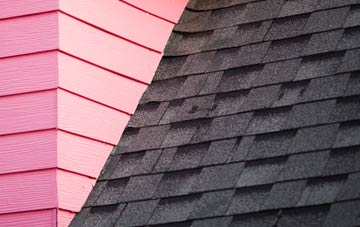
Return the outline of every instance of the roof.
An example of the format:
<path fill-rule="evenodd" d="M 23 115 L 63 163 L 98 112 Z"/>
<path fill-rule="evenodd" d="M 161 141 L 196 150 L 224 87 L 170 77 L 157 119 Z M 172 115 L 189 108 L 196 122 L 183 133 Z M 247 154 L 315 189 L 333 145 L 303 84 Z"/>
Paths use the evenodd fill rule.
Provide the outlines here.
<path fill-rule="evenodd" d="M 360 0 L 192 0 L 188 5 L 179 23 L 175 28 L 153 81 L 143 96 L 138 107 L 118 145 L 114 150 L 85 205 L 70 226 L 149 226 L 208 227 L 237 226 L 256 227 L 260 226 L 347 227 L 360 225 L 360 28 Z"/>

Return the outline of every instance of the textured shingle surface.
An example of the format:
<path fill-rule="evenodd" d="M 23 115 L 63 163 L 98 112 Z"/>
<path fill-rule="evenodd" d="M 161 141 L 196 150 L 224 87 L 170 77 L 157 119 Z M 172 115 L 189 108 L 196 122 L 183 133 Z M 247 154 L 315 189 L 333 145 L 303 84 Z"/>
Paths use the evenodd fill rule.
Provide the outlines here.
<path fill-rule="evenodd" d="M 175 28 L 153 81 L 145 93 L 120 142 L 109 159 L 94 189 L 84 207 L 73 222 L 71 226 L 117 226 L 236 227 L 360 227 L 360 39 L 360 0 L 191 0 L 179 23 Z"/>

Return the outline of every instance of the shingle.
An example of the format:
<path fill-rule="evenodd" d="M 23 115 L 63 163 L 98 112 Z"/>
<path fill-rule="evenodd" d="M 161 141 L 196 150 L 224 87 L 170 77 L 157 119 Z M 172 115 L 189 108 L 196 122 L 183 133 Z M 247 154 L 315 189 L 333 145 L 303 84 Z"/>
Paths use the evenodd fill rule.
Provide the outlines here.
<path fill-rule="evenodd" d="M 119 203 L 121 200 L 122 193 L 123 193 L 125 189 L 128 182 L 128 178 L 121 178 L 123 179 L 115 180 L 109 180 L 106 185 L 106 186 L 96 201 L 95 205 L 106 205 Z"/>
<path fill-rule="evenodd" d="M 128 203 L 121 215 L 116 223 L 115 227 L 126 226 L 133 226 L 146 225 L 158 203 L 158 200 L 147 200 L 149 201 L 145 201 Z"/>
<path fill-rule="evenodd" d="M 312 35 L 310 39 L 304 52 L 305 55 L 310 55 L 333 51 L 336 49 L 337 45 L 343 34 L 343 29 L 338 29 L 340 30 L 336 30 L 318 33 Z"/>
<path fill-rule="evenodd" d="M 356 201 L 351 201 L 339 203 L 336 203 L 332 205 L 330 211 L 324 224 L 324 226 L 329 227 L 339 227 L 358 226 L 359 222 L 358 218 L 360 214 L 359 212 L 360 210 L 360 201 L 358 200 Z"/>
<path fill-rule="evenodd" d="M 270 29 L 265 38 L 265 40 L 272 40 L 289 38 L 298 36 L 302 34 L 307 22 L 309 15 L 299 15 L 301 16 L 296 16 L 292 17 L 282 18 L 274 20 Z"/>
<path fill-rule="evenodd" d="M 345 95 L 349 96 L 350 95 L 360 95 L 360 73 L 358 72 L 354 73 L 352 73 L 349 80 L 348 85 L 345 91 Z"/>
<path fill-rule="evenodd" d="M 244 113 L 240 114 L 218 117 L 213 119 L 210 126 L 206 125 L 202 125 L 198 133 L 193 138 L 192 142 L 197 142 L 228 138 L 243 135 L 250 120 L 253 113 Z"/>
<path fill-rule="evenodd" d="M 360 47 L 360 28 L 358 27 L 354 28 L 350 28 L 346 29 L 338 45 L 337 49 L 341 49 L 339 50 L 346 49 L 351 49 Z"/>
<path fill-rule="evenodd" d="M 336 149 L 331 151 L 329 160 L 328 161 L 327 165 L 323 173 L 323 175 L 343 174 L 355 171 L 360 170 L 360 166 L 357 165 L 360 160 L 360 152 L 359 148 L 345 148 L 341 149 Z"/>
<path fill-rule="evenodd" d="M 121 200 L 124 201 L 143 200 L 152 198 L 158 185 L 161 180 L 163 175 L 162 174 L 159 174 L 155 175 L 135 176 L 130 178 L 128 183 L 123 193 L 122 192 Z"/>
<path fill-rule="evenodd" d="M 230 214 L 238 214 L 252 212 L 256 212 L 260 210 L 266 199 L 271 189 L 271 186 L 266 185 L 268 186 L 262 186 L 247 188 L 238 189 L 235 194 L 232 202 L 227 213 Z"/>
<path fill-rule="evenodd" d="M 351 97 L 341 98 L 337 100 L 337 102 L 331 117 L 331 121 L 336 121 L 334 122 L 341 121 L 346 121 L 360 119 L 360 96 L 353 96 Z"/>
<path fill-rule="evenodd" d="M 154 80 L 161 80 L 173 78 L 177 76 L 180 69 L 184 63 L 186 59 L 186 57 L 163 57 L 158 67 L 154 77 Z"/>
<path fill-rule="evenodd" d="M 168 170 L 178 170 L 190 168 L 194 168 L 198 167 L 202 159 L 208 150 L 209 144 L 195 144 L 197 145 L 192 145 L 180 147 L 179 146 L 173 158 L 171 163 L 167 169 Z"/>
<path fill-rule="evenodd" d="M 210 37 L 208 42 L 204 45 L 204 49 L 207 50 L 219 49 L 229 47 L 233 47 L 238 45 L 234 45 L 235 40 L 233 39 L 236 35 L 238 31 L 238 26 L 229 26 L 231 27 L 227 27 L 214 30 L 213 31 L 212 35 Z"/>
<path fill-rule="evenodd" d="M 331 54 L 321 55 L 312 56 L 304 58 L 300 68 L 296 76 L 296 80 L 310 79 L 313 78 L 321 77 L 333 74 L 336 70 L 340 63 L 342 58 L 343 58 L 343 53 L 335 53 Z"/>
<path fill-rule="evenodd" d="M 321 151 L 319 152 L 307 153 L 303 154 L 291 155 L 289 158 L 285 168 L 281 173 L 280 180 L 287 180 L 307 178 L 311 177 L 320 176 L 325 168 L 329 155 L 329 151 Z"/>
<path fill-rule="evenodd" d="M 346 72 L 351 71 L 360 70 L 360 49 L 355 49 L 353 50 L 348 50 L 343 58 L 342 62 L 339 66 L 337 71 L 340 72 Z"/>
<path fill-rule="evenodd" d="M 140 130 L 141 129 L 137 128 L 127 127 L 123 133 L 118 144 L 116 145 L 112 151 L 112 154 L 118 154 L 128 152 L 130 151 L 130 146 L 132 145 L 136 138 Z"/>
<path fill-rule="evenodd" d="M 240 5 L 236 6 L 233 6 L 228 8 L 224 8 L 210 11 L 212 12 L 205 26 L 207 29 L 211 29 L 220 28 L 231 26 L 238 24 L 241 22 L 241 18 L 243 17 L 244 5 Z"/>
<path fill-rule="evenodd" d="M 308 33 L 316 32 L 334 29 L 342 27 L 345 21 L 347 14 L 349 10 L 349 7 L 342 7 L 344 8 L 333 9 L 322 11 L 314 12 L 310 17 L 305 30 Z"/>
<path fill-rule="evenodd" d="M 286 0 L 282 8 L 279 16 L 282 17 L 294 15 L 307 13 L 311 12 L 315 9 L 317 1 L 318 0 Z"/>
<path fill-rule="evenodd" d="M 120 155 L 117 155 L 113 154 L 114 151 L 115 153 L 116 147 L 117 146 L 115 146 L 112 151 L 112 153 L 107 159 L 105 164 L 98 178 L 98 180 L 100 180 L 109 179 L 116 167 L 120 159 Z"/>
<path fill-rule="evenodd" d="M 238 182 L 237 183 L 237 187 L 241 187 L 257 185 L 266 184 L 272 183 L 276 181 L 278 177 L 286 162 L 286 158 L 277 158 L 275 159 L 266 159 L 266 160 L 246 162 L 245 168 L 242 172 Z"/>
<path fill-rule="evenodd" d="M 169 103 L 167 102 L 151 102 L 146 104 L 137 106 L 137 109 L 134 114 L 131 118 L 129 122 L 128 127 L 139 127 L 150 126 L 158 124 L 162 116 L 165 112 L 167 108 Z"/>
<path fill-rule="evenodd" d="M 179 91 L 176 97 L 177 98 L 181 98 L 194 96 L 199 94 L 200 91 L 203 87 L 208 77 L 208 75 L 206 74 L 199 74 L 201 75 L 189 76 L 187 77 Z"/>
<path fill-rule="evenodd" d="M 246 5 L 246 9 L 245 9 L 243 18 L 242 23 L 246 23 L 255 21 L 272 19 L 273 18 L 277 17 L 281 9 L 283 4 L 283 0 L 269 0 L 265 1 L 261 1 L 252 3 Z"/>
<path fill-rule="evenodd" d="M 360 173 L 352 173 L 351 175 L 350 173 L 341 191 L 338 195 L 337 200 L 347 200 L 356 199 L 360 198 Z"/>
<path fill-rule="evenodd" d="M 239 92 L 221 93 L 217 94 L 214 103 L 213 109 L 209 115 L 210 116 L 217 116 L 233 114 L 239 112 L 240 108 L 242 105 L 245 99 L 248 94 L 248 91 L 237 91 Z"/>
<path fill-rule="evenodd" d="M 320 204 L 333 203 L 341 189 L 344 182 L 344 177 L 339 177 L 335 178 L 331 177 L 332 178 L 327 178 L 310 180 L 304 191 L 300 200 L 298 203 L 298 206 L 316 205 Z"/>
<path fill-rule="evenodd" d="M 116 220 L 124 208 L 125 207 L 124 203 L 119 205 L 99 207 L 97 207 L 91 208 L 91 209 L 85 221 L 81 226 L 88 227 L 95 227 L 112 226 L 114 225 Z"/>
<path fill-rule="evenodd" d="M 356 26 L 360 25 L 360 7 L 358 6 L 352 6 L 348 15 L 345 23 L 345 27 L 349 27 Z"/>
<path fill-rule="evenodd" d="M 300 104 L 293 107 L 291 114 L 287 123 L 285 127 L 283 128 L 294 128 L 298 127 L 309 126 L 318 124 L 327 123 L 329 119 L 331 113 L 335 105 L 335 100 L 326 100 L 328 101 L 324 101 L 302 104 Z"/>
<path fill-rule="evenodd" d="M 256 109 L 260 109 L 270 107 L 276 98 L 278 94 L 280 89 L 280 85 L 271 85 L 273 86 L 268 86 L 257 88 L 255 88 L 251 89 L 240 108 L 241 111 L 247 111 Z"/>
<path fill-rule="evenodd" d="M 317 10 L 330 8 L 334 8 L 344 6 L 360 3 L 359 0 L 319 0 L 317 7 Z"/>
<path fill-rule="evenodd" d="M 225 214 L 232 199 L 234 194 L 235 190 L 227 190 L 225 191 L 217 191 L 213 192 L 203 193 L 200 200 L 197 205 L 193 210 L 192 213 L 189 218 L 194 219 L 209 217 L 216 216 L 221 216 Z"/>
<path fill-rule="evenodd" d="M 277 98 L 273 104 L 273 107 L 278 107 L 292 105 L 297 103 L 301 101 L 303 94 L 309 83 L 309 81 L 295 81 L 297 82 L 292 82 L 283 84 Z"/>
<path fill-rule="evenodd" d="M 235 216 L 234 217 L 230 225 L 228 226 L 233 227 L 240 227 L 238 226 L 245 227 L 272 227 L 275 225 L 277 218 L 278 213 L 273 211 L 271 212 L 260 212 L 248 214 L 239 215 Z"/>
<path fill-rule="evenodd" d="M 94 187 L 91 191 L 91 192 L 88 197 L 86 203 L 85 202 L 84 207 L 93 206 L 101 193 L 102 193 L 106 186 L 106 181 L 97 181 Z"/>
<path fill-rule="evenodd" d="M 153 172 L 162 172 L 167 171 L 176 153 L 177 149 L 177 147 L 172 147 L 174 148 L 169 148 L 163 149 L 163 150 L 160 156 L 157 161 L 155 166 L 153 170 Z"/>
<path fill-rule="evenodd" d="M 172 99 L 177 95 L 185 80 L 185 78 L 175 78 L 175 79 L 156 81 L 153 82 L 147 89 L 143 95 L 140 101 L 140 103 L 154 102 L 171 100 Z"/>
<path fill-rule="evenodd" d="M 228 226 L 231 220 L 231 217 L 227 216 L 229 217 L 210 218 L 208 219 L 195 220 L 191 226 L 192 227 L 217 227 Z"/>
<path fill-rule="evenodd" d="M 250 151 L 246 157 L 247 160 L 259 159 L 280 156 L 285 155 L 287 154 L 292 141 L 296 134 L 296 131 L 281 131 L 283 132 L 260 135 L 257 135 L 251 147 Z"/>
<path fill-rule="evenodd" d="M 300 66 L 301 60 L 302 59 L 293 59 L 295 60 L 290 60 L 271 63 L 266 64 L 260 74 L 253 83 L 253 86 L 269 85 L 269 84 L 285 82 L 293 80 Z"/>
<path fill-rule="evenodd" d="M 243 68 L 238 68 L 225 71 L 224 75 L 222 77 L 218 87 L 217 86 L 217 91 L 220 92 L 233 91 L 250 88 L 252 82 L 256 79 L 259 74 L 261 70 L 261 67 L 247 67 Z"/>
<path fill-rule="evenodd" d="M 217 71 L 226 69 L 231 68 L 232 65 L 234 60 L 238 55 L 239 53 L 240 47 L 234 47 L 236 48 L 224 49 L 218 50 L 212 62 L 212 64 L 208 70 L 209 72 L 212 71 Z"/>
<path fill-rule="evenodd" d="M 197 196 L 188 196 L 186 197 L 172 198 L 160 200 L 159 204 L 155 210 L 149 222 L 149 224 L 157 224 L 170 222 L 174 222 L 185 221 L 191 213 L 196 203 L 199 199 L 199 197 Z"/>
<path fill-rule="evenodd" d="M 170 127 L 169 125 L 165 125 L 163 126 L 155 126 L 151 127 L 141 128 L 135 139 L 130 146 L 129 150 L 134 151 L 141 150 L 154 149 L 159 148 L 162 142 L 167 134 Z"/>
<path fill-rule="evenodd" d="M 263 60 L 263 62 L 267 62 L 283 60 L 300 57 L 306 45 L 308 38 L 309 37 L 296 37 L 298 38 L 293 38 L 282 40 L 277 41 L 273 41 L 266 55 Z"/>
<path fill-rule="evenodd" d="M 259 111 L 255 112 L 255 113 L 251 121 L 247 130 L 246 129 L 246 134 L 252 134 L 265 133 L 279 131 L 283 126 L 287 120 L 289 114 L 291 110 L 290 108 L 277 108 L 279 109 L 274 109 Z"/>
<path fill-rule="evenodd" d="M 234 187 L 243 168 L 243 163 L 236 163 L 234 164 L 230 164 L 222 165 L 207 167 L 203 168 L 200 175 L 197 180 L 197 183 L 193 185 L 192 191 L 199 191 L 214 190 L 226 188 L 230 188 Z"/>
<path fill-rule="evenodd" d="M 175 196 L 188 194 L 190 192 L 191 188 L 196 181 L 197 183 L 197 177 L 199 174 L 199 170 L 184 170 L 186 171 L 171 172 L 165 173 L 159 185 L 155 194 L 156 197 L 162 197 Z"/>
<path fill-rule="evenodd" d="M 205 26 L 204 26 L 207 22 L 209 19 L 211 12 L 212 11 L 202 11 L 204 12 L 193 11 L 187 10 L 185 9 L 179 21 L 174 28 L 174 31 L 188 32 L 192 32 L 203 31 Z"/>
<path fill-rule="evenodd" d="M 342 74 L 340 75 L 315 79 L 311 80 L 310 84 L 309 85 L 305 91 L 303 97 L 302 96 L 302 101 L 310 101 L 322 99 L 332 98 L 342 96 L 348 83 L 349 77 L 350 76 Z"/>
<path fill-rule="evenodd" d="M 182 123 L 172 124 L 170 129 L 167 133 L 166 137 L 161 146 L 164 147 L 176 146 L 189 144 L 190 141 L 197 129 L 199 122 L 180 122 Z"/>
<path fill-rule="evenodd" d="M 73 219 L 69 225 L 69 227 L 75 227 L 82 226 L 82 225 L 85 221 L 88 215 L 89 215 L 90 209 L 91 208 L 85 208 L 83 207 L 80 211 L 80 212 L 75 215 Z"/>
<path fill-rule="evenodd" d="M 231 153 L 234 148 L 236 141 L 236 139 L 229 139 L 227 140 L 213 141 L 210 146 L 206 154 L 201 161 L 201 165 L 211 165 L 224 163 L 228 161 L 230 157 Z"/>
<path fill-rule="evenodd" d="M 340 126 L 338 135 L 337 136 L 334 146 L 335 147 L 343 147 L 355 145 L 359 145 L 360 143 L 360 122 L 350 122 Z"/>
<path fill-rule="evenodd" d="M 202 32 L 200 33 L 186 33 L 182 34 L 182 39 L 178 43 L 176 46 L 176 51 L 173 51 L 178 55 L 184 55 L 199 52 L 204 48 L 202 48 L 208 40 L 212 32 Z M 171 45 L 174 46 L 176 45 Z"/>
<path fill-rule="evenodd" d="M 338 124 L 330 124 L 332 125 L 315 126 L 313 127 L 303 128 L 299 130 L 289 149 L 289 153 L 295 153 L 307 151 L 311 151 L 331 148 L 335 140 L 338 129 Z"/>
<path fill-rule="evenodd" d="M 263 43 L 253 44 L 241 47 L 238 55 L 236 59 L 234 59 L 233 67 L 236 67 L 248 65 L 252 65 L 260 63 L 267 52 L 270 46 L 271 42 L 261 42 Z"/>
<path fill-rule="evenodd" d="M 244 161 L 250 149 L 254 139 L 254 136 L 243 136 L 245 137 L 241 137 L 241 139 L 237 141 L 237 143 L 234 148 L 231 157 L 231 161 Z"/>
<path fill-rule="evenodd" d="M 327 215 L 328 211 L 328 207 L 324 206 L 318 206 L 316 207 L 297 208 L 293 209 L 285 210 L 282 214 L 278 222 L 278 227 L 287 227 L 291 226 L 302 227 L 322 227 Z"/>
<path fill-rule="evenodd" d="M 211 73 L 207 74 L 207 78 L 202 88 L 201 89 L 199 94 L 201 95 L 215 93 L 217 87 L 222 77 L 223 72 L 213 72 L 215 73 Z"/>
<path fill-rule="evenodd" d="M 270 194 L 265 203 L 263 206 L 263 209 L 271 209 L 286 208 L 296 206 L 297 203 L 301 196 L 303 191 L 305 188 L 306 184 L 306 180 L 303 180 L 299 181 L 292 181 L 288 182 L 276 183 L 272 188 Z"/>
<path fill-rule="evenodd" d="M 211 64 L 212 61 L 216 53 L 216 51 L 212 51 L 210 52 L 206 52 L 189 55 L 186 60 L 179 72 L 180 75 L 186 75 L 191 74 L 204 73 Z"/>

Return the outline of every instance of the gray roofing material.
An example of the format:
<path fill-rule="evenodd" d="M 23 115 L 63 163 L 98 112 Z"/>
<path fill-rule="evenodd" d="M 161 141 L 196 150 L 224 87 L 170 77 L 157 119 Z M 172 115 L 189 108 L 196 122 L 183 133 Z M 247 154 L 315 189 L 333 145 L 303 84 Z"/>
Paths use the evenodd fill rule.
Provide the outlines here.
<path fill-rule="evenodd" d="M 118 145 L 110 157 L 84 207 L 70 226 L 119 226 L 234 227 L 351 227 L 360 226 L 360 0 L 191 0 L 179 23 L 175 28 L 153 81 L 143 96 Z"/>

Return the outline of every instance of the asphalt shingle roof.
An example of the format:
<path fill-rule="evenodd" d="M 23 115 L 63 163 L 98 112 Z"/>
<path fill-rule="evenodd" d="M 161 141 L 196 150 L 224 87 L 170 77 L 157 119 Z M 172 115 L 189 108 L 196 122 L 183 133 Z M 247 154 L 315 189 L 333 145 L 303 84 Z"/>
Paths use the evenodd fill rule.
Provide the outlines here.
<path fill-rule="evenodd" d="M 234 227 L 351 227 L 360 226 L 360 0 L 191 0 L 179 23 L 175 28 L 153 81 L 145 93 L 118 145 L 111 155 L 83 209 L 76 217 L 70 226 L 123 226 Z"/>

